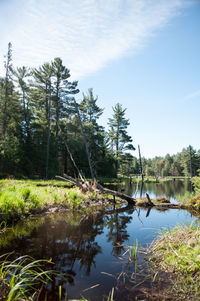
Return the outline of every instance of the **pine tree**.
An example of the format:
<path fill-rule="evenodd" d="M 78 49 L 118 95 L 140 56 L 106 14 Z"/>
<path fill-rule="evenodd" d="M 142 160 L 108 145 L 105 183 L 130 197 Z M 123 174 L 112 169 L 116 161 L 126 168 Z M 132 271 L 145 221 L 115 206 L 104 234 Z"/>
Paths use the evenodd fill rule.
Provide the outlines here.
<path fill-rule="evenodd" d="M 2 102 L 2 121 L 3 119 L 2 128 L 2 134 L 4 138 L 5 136 L 8 124 L 8 112 L 10 103 L 10 99 L 12 95 L 13 88 L 12 77 L 12 45 L 10 42 L 8 45 L 8 51 L 6 57 L 5 55 L 6 60 L 4 63 L 5 70 L 6 72 L 5 76 L 4 89 L 4 98 Z"/>
<path fill-rule="evenodd" d="M 121 104 L 117 103 L 113 109 L 113 117 L 109 119 L 109 129 L 108 133 L 110 141 L 110 146 L 115 155 L 117 162 L 116 166 L 118 171 L 119 166 L 119 162 L 122 157 L 123 152 L 126 150 L 133 150 L 135 149 L 132 143 L 132 137 L 128 135 L 127 130 L 128 125 L 130 124 L 128 119 L 125 118 L 125 113 L 126 109 L 123 109 Z"/>
<path fill-rule="evenodd" d="M 52 97 L 54 110 L 54 115 L 53 115 L 55 123 L 55 158 L 57 163 L 57 167 L 56 169 L 58 173 L 59 168 L 58 164 L 59 160 L 59 127 L 60 121 L 65 120 L 68 116 L 71 110 L 70 97 L 69 95 L 73 95 L 79 93 L 79 91 L 77 88 L 78 82 L 76 81 L 71 82 L 68 80 L 70 76 L 70 72 L 69 69 L 64 66 L 61 59 L 56 57 L 52 63 L 53 75 L 53 93 Z"/>
<path fill-rule="evenodd" d="M 35 125 L 34 123 L 35 129 L 34 133 L 35 139 L 35 148 L 37 155 L 38 159 L 40 158 L 41 165 L 40 163 L 39 165 L 42 169 L 39 170 L 40 175 L 45 175 L 46 178 L 48 178 L 49 172 L 49 160 L 50 144 L 51 136 L 52 102 L 52 97 L 53 71 L 51 63 L 46 63 L 37 69 L 33 69 L 34 82 L 32 82 L 32 86 L 31 95 L 35 102 L 34 115 L 35 113 Z M 46 147 L 46 156 L 44 151 Z M 45 166 L 44 164 L 41 163 L 45 161 Z M 45 167 L 45 172 L 43 171 Z"/>
<path fill-rule="evenodd" d="M 101 162 L 103 149 L 104 149 L 104 131 L 103 127 L 98 124 L 98 120 L 99 118 L 103 113 L 103 109 L 98 106 L 97 104 L 98 96 L 94 97 L 93 90 L 93 89 L 89 88 L 87 94 L 83 94 L 83 99 L 80 104 L 81 118 L 83 123 L 84 129 L 89 147 L 92 158 L 92 161 L 95 169 L 98 169 L 97 165 Z"/>

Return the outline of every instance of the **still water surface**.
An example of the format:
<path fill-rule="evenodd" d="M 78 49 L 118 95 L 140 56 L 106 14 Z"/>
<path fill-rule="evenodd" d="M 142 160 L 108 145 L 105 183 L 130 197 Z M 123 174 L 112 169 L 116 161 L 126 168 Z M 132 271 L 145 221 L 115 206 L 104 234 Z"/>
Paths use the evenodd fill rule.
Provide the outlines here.
<path fill-rule="evenodd" d="M 108 213 L 88 216 L 71 213 L 66 213 L 49 215 L 41 218 L 34 218 L 25 223 L 18 224 L 12 234 L 7 235 L 7 240 L 1 241 L 1 253 L 3 253 L 14 250 L 17 255 L 28 254 L 38 259 L 51 259 L 55 263 L 54 268 L 64 273 L 64 278 L 55 278 L 48 288 L 47 300 L 58 300 L 58 286 L 62 284 L 62 289 L 63 297 L 66 293 L 69 299 L 78 299 L 84 296 L 90 300 L 106 300 L 109 293 L 114 286 L 114 300 L 136 300 L 136 295 L 139 300 L 144 300 L 144 296 L 140 291 L 140 286 L 134 289 L 134 286 L 145 280 L 147 267 L 145 259 L 146 254 L 138 253 L 137 262 L 130 262 L 127 250 L 128 246 L 132 246 L 137 243 L 140 250 L 141 249 L 148 247 L 157 236 L 163 228 L 167 229 L 178 224 L 195 222 L 197 219 L 188 212 L 184 210 L 171 209 L 164 211 L 152 209 L 147 217 L 147 210 L 135 208 L 119 210 L 109 209 Z M 176 201 L 178 195 L 185 193 L 191 187 L 185 182 L 176 181 L 159 184 L 148 184 L 144 185 L 142 193 L 138 188 L 138 193 L 144 195 L 147 191 L 151 197 L 160 196 L 170 197 L 171 201 Z M 131 195 L 135 194 L 136 186 L 127 184 L 128 185 L 119 188 Z M 141 285 L 149 287 L 148 281 Z M 44 295 L 41 295 L 41 300 L 44 300 Z"/>

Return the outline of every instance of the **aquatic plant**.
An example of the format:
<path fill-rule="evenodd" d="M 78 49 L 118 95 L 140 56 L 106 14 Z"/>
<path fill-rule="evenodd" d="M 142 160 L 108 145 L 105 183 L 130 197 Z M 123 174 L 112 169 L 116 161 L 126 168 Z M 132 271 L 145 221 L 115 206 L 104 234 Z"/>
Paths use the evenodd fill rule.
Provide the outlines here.
<path fill-rule="evenodd" d="M 53 272 L 50 270 L 44 270 L 43 267 L 44 263 L 50 263 L 50 261 L 44 260 L 35 260 L 31 257 L 26 255 L 13 260 L 9 260 L 13 253 L 11 253 L 0 256 L 0 262 L 1 266 L 0 271 L 0 281 L 4 289 L 4 293 L 3 298 L 8 301 L 12 301 L 24 299 L 27 300 L 33 300 L 34 296 L 38 294 L 42 285 L 46 284 L 47 279 L 51 280 L 50 275 Z"/>

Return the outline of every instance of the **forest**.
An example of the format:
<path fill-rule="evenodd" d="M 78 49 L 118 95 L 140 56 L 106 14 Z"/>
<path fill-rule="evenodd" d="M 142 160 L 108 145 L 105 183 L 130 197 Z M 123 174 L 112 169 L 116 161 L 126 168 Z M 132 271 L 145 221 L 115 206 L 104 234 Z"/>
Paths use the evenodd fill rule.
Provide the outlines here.
<path fill-rule="evenodd" d="M 127 129 L 130 123 L 126 116 L 126 109 L 118 102 L 113 108 L 113 113 L 108 122 L 108 130 L 99 124 L 99 119 L 105 110 L 97 105 L 98 98 L 90 87 L 79 102 L 75 99 L 80 92 L 78 88 L 78 81 L 70 81 L 70 70 L 64 66 L 61 58 L 56 58 L 52 61 L 48 62 L 37 68 L 14 67 L 12 57 L 12 44 L 9 42 L 4 64 L 5 70 L 5 76 L 0 78 L 0 177 L 13 176 L 17 178 L 23 177 L 32 178 L 52 178 L 56 175 L 65 173 L 72 176 L 77 176 L 68 151 L 69 149 L 78 167 L 86 177 L 90 176 L 86 151 L 80 124 L 80 118 L 83 125 L 84 132 L 89 146 L 93 168 L 97 176 L 115 177 L 119 174 L 126 176 L 141 174 L 139 160 L 128 151 L 136 151 L 136 147 L 128 133 Z M 142 158 L 143 173 L 147 176 L 163 177 L 168 176 L 196 176 L 200 166 L 200 150 L 196 151 L 192 146 L 189 146 L 176 155 L 168 155 L 164 157 L 156 157 L 152 159 Z"/>

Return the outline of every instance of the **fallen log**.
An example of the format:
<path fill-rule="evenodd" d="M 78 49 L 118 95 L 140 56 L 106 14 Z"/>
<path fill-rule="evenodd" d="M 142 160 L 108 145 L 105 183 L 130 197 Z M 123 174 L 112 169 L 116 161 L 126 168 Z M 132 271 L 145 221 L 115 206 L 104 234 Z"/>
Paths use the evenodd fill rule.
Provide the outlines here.
<path fill-rule="evenodd" d="M 100 192 L 104 194 L 108 194 L 119 197 L 124 200 L 128 202 L 129 205 L 135 205 L 135 199 L 127 195 L 120 192 L 105 188 L 101 185 L 98 183 L 97 182 L 96 186 L 100 191 Z"/>
<path fill-rule="evenodd" d="M 151 207 L 159 208 L 174 209 L 187 209 L 188 207 L 183 205 L 175 204 L 166 203 L 158 204 L 153 203 L 155 204 Z"/>
<path fill-rule="evenodd" d="M 92 182 L 92 184 L 87 181 L 85 181 L 82 183 L 81 183 L 77 180 L 65 174 L 63 175 L 65 176 L 56 176 L 56 178 L 66 181 L 68 181 L 73 184 L 75 185 L 84 192 L 89 191 L 93 191 L 100 194 L 106 194 L 113 195 L 114 197 L 116 196 L 128 202 L 129 205 L 135 205 L 135 199 L 127 195 L 120 192 L 105 188 L 101 185 L 95 181 L 93 184 Z"/>

